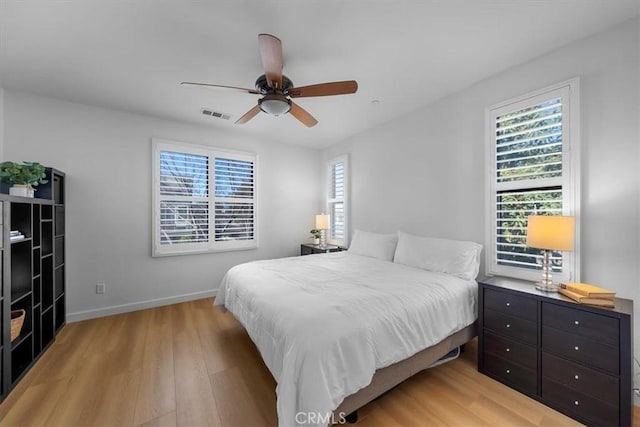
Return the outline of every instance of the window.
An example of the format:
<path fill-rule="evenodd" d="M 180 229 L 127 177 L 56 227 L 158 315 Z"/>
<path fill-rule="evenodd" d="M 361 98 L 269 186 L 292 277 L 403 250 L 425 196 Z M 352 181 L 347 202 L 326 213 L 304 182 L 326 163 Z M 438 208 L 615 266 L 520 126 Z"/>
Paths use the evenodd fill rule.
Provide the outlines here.
<path fill-rule="evenodd" d="M 328 184 L 327 209 L 330 216 L 330 226 L 327 239 L 328 243 L 339 245 L 346 245 L 347 241 L 347 223 L 348 215 L 347 203 L 348 183 L 348 158 L 346 155 L 331 160 L 328 164 Z"/>
<path fill-rule="evenodd" d="M 153 168 L 154 220 L 153 256 L 248 249 L 257 248 L 255 181 L 255 155 L 243 153 L 227 152 L 216 149 L 162 140 L 153 140 Z"/>
<path fill-rule="evenodd" d="M 487 109 L 489 188 L 488 241 L 486 255 L 487 273 L 536 280 L 540 278 L 542 250 L 526 247 L 527 218 L 531 215 L 577 215 L 579 196 L 578 80 L 573 80 L 569 82 Z M 552 257 L 552 270 L 556 280 L 579 280 L 579 221 L 576 220 L 576 239 L 574 252 L 553 252 Z"/>

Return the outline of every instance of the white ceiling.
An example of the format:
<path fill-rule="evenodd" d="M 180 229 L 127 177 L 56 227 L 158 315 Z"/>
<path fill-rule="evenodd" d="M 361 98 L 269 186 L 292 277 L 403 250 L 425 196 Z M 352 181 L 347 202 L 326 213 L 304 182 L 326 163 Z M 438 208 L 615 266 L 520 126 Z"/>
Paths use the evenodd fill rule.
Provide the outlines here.
<path fill-rule="evenodd" d="M 0 86 L 98 106 L 197 123 L 278 141 L 312 147 L 326 146 L 412 111 L 493 74 L 638 15 L 640 0 L 304 0 L 216 0 L 212 1 L 114 0 L 0 0 Z M 283 40 L 284 72 L 297 86 L 355 78 L 360 86 L 355 95 L 300 99 L 296 101 L 320 121 L 314 128 L 307 128 L 289 115 L 277 118 L 261 114 L 245 125 L 233 125 L 235 120 L 256 104 L 257 96 L 229 90 L 181 87 L 179 81 L 194 81 L 252 88 L 256 78 L 262 73 L 256 35 L 269 32 Z M 204 107 L 233 115 L 230 121 L 208 118 L 199 112 Z"/>

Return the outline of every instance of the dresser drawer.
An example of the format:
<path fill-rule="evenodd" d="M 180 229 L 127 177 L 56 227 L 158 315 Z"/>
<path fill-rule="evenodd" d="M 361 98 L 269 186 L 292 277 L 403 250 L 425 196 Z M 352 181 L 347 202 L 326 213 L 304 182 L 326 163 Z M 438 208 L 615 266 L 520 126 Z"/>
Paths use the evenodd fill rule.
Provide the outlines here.
<path fill-rule="evenodd" d="M 614 374 L 619 374 L 619 348 L 611 346 L 562 331 L 547 326 L 543 326 L 542 331 L 542 350 L 562 355 L 572 360 L 581 362 L 585 364 L 605 370 Z"/>
<path fill-rule="evenodd" d="M 542 376 L 561 384 L 576 391 L 581 392 L 595 398 L 614 406 L 618 406 L 619 400 L 619 381 L 618 377 L 609 375 L 547 353 L 543 352 L 541 365 L 542 371 Z"/>
<path fill-rule="evenodd" d="M 514 338 L 533 345 L 537 345 L 537 323 L 518 317 L 512 316 L 496 311 L 485 308 L 484 313 L 484 327 L 491 330 L 500 335 L 504 335 L 509 337 Z"/>
<path fill-rule="evenodd" d="M 542 398 L 552 405 L 572 414 L 577 417 L 585 420 L 590 424 L 610 426 L 619 424 L 619 411 L 617 406 L 609 405 L 601 401 L 566 387 L 547 378 L 542 378 Z"/>
<path fill-rule="evenodd" d="M 484 289 L 484 307 L 490 309 L 514 316 L 524 318 L 533 321 L 537 321 L 537 303 L 535 299 L 525 297 L 504 292 L 497 291 L 489 289 Z"/>
<path fill-rule="evenodd" d="M 544 302 L 542 304 L 542 324 L 556 328 L 594 340 L 614 346 L 619 346 L 619 325 L 617 319 L 603 315 L 587 312 L 582 310 L 565 307 Z"/>
<path fill-rule="evenodd" d="M 489 332 L 484 332 L 484 352 L 493 354 L 511 362 L 517 363 L 523 366 L 534 370 L 537 369 L 537 352 L 536 348 L 531 346 L 496 335 Z"/>
<path fill-rule="evenodd" d="M 490 354 L 486 354 L 484 358 L 484 367 L 487 372 L 499 378 L 509 385 L 521 391 L 533 394 L 537 394 L 537 375 L 536 370 L 526 368 L 520 365 Z"/>

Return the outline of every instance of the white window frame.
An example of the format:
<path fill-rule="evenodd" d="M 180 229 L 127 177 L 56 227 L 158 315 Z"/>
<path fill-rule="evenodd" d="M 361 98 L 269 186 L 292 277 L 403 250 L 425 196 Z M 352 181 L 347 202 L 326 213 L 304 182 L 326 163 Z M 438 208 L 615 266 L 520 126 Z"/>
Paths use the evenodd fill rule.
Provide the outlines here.
<path fill-rule="evenodd" d="M 327 230 L 327 243 L 340 246 L 347 246 L 349 241 L 349 157 L 347 153 L 328 160 L 326 170 L 327 175 L 326 184 L 326 211 L 329 215 L 332 212 L 331 205 L 337 202 L 342 202 L 344 207 L 344 239 L 333 239 L 331 230 Z M 338 163 L 344 163 L 344 196 L 341 198 L 331 198 L 333 169 L 334 165 Z M 331 224 L 334 219 L 331 217 Z"/>
<path fill-rule="evenodd" d="M 257 178 L 257 155 L 253 153 L 239 152 L 212 147 L 156 138 L 152 138 L 152 221 L 153 225 L 152 236 L 152 256 L 156 257 L 216 252 L 221 252 L 256 249 L 258 245 Z M 169 151 L 208 156 L 209 193 L 207 198 L 209 210 L 209 235 L 208 242 L 187 243 L 181 244 L 160 244 L 160 203 L 165 196 L 160 195 L 160 151 Z M 253 162 L 253 199 L 244 199 L 252 202 L 254 215 L 253 228 L 253 239 L 248 240 L 215 241 L 215 202 L 222 200 L 215 196 L 215 158 L 226 158 Z M 169 198 L 175 200 L 177 196 L 169 196 Z"/>
<path fill-rule="evenodd" d="M 495 227 L 497 191 L 505 188 L 499 188 L 503 183 L 496 183 L 495 144 L 495 117 L 553 98 L 561 97 L 563 105 L 563 160 L 562 171 L 563 215 L 571 215 L 576 217 L 575 227 L 574 248 L 573 252 L 563 252 L 563 272 L 553 274 L 553 282 L 566 281 L 580 281 L 580 162 L 579 79 L 575 78 L 489 107 L 485 110 L 486 184 L 487 197 L 486 204 L 485 270 L 487 275 L 498 275 L 536 281 L 541 279 L 541 271 L 497 264 Z M 529 186 L 519 186 L 516 180 L 512 188 L 529 188 Z M 543 179 L 536 187 L 545 187 Z"/>

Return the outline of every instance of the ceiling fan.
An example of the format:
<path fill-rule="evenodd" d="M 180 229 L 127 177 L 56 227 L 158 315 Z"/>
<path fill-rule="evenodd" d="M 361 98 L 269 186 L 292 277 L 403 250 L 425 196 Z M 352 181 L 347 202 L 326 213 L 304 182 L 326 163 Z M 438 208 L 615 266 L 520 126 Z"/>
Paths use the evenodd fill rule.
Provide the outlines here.
<path fill-rule="evenodd" d="M 181 85 L 212 87 L 232 89 L 262 96 L 256 105 L 234 123 L 243 125 L 257 115 L 260 111 L 276 116 L 289 113 L 308 127 L 316 125 L 317 121 L 313 116 L 297 104 L 293 102 L 291 98 L 297 98 L 338 95 L 356 93 L 358 86 L 355 80 L 324 83 L 299 87 L 295 87 L 290 79 L 282 74 L 283 62 L 281 39 L 269 34 L 259 34 L 258 39 L 262 62 L 265 73 L 258 78 L 255 83 L 255 89 L 248 89 L 237 87 L 202 83 L 186 82 L 181 82 Z"/>

